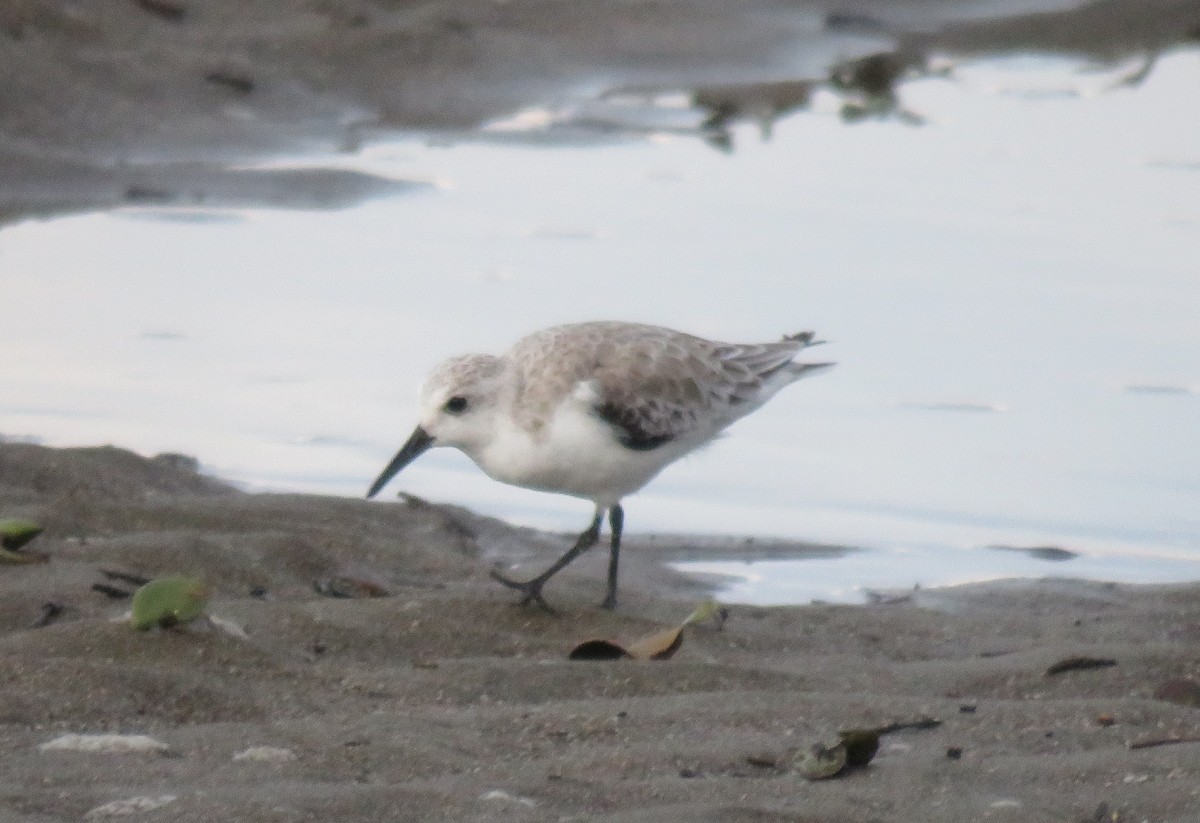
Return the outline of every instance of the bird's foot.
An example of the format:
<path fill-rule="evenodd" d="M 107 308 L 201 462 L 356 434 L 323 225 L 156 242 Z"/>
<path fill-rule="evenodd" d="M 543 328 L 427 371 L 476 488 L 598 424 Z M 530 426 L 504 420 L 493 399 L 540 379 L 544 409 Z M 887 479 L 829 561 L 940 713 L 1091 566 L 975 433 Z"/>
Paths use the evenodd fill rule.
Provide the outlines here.
<path fill-rule="evenodd" d="M 541 590 L 547 579 L 540 577 L 527 581 L 519 581 L 509 578 L 494 569 L 490 571 L 490 576 L 499 583 L 523 593 L 523 597 L 519 602 L 519 606 L 527 606 L 533 603 L 546 612 L 553 614 L 554 610 L 550 607 L 542 595 Z"/>
<path fill-rule="evenodd" d="M 600 605 L 601 608 L 611 611 L 617 610 L 617 599 L 615 591 L 610 591 Z"/>

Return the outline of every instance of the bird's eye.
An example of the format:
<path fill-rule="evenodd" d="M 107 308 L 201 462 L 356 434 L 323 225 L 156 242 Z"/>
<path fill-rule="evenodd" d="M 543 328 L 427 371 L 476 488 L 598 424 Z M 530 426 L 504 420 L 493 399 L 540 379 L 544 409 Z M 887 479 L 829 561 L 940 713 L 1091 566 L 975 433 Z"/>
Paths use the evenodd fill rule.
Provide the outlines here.
<path fill-rule="evenodd" d="M 468 405 L 467 399 L 462 396 L 452 396 L 443 404 L 443 410 L 448 413 L 454 415 L 460 414 L 466 410 Z"/>

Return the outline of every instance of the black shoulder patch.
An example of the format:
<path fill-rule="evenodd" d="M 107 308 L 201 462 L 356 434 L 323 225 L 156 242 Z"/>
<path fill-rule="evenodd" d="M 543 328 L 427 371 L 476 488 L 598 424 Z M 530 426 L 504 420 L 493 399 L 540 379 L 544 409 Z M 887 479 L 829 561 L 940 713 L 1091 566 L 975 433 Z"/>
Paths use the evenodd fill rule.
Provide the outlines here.
<path fill-rule="evenodd" d="M 633 409 L 619 407 L 611 403 L 605 403 L 596 407 L 595 412 L 598 417 L 613 427 L 618 440 L 622 446 L 635 451 L 648 451 L 658 448 L 674 439 L 674 435 L 653 433 L 647 429 L 641 416 Z"/>

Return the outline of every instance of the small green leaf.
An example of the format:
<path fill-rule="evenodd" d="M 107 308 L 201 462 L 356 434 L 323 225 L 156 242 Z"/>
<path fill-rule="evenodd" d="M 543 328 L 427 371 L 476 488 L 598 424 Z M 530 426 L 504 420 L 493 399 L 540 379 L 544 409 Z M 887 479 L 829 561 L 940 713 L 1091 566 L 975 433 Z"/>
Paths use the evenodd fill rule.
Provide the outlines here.
<path fill-rule="evenodd" d="M 847 748 L 843 739 L 830 747 L 819 743 L 797 753 L 794 763 L 796 770 L 805 778 L 811 780 L 822 780 L 831 778 L 840 774 L 847 767 Z"/>
<path fill-rule="evenodd" d="M 48 560 L 47 555 L 30 552 L 23 552 L 8 550 L 10 549 L 0 548 L 0 564 L 14 564 L 12 565 L 43 563 Z"/>
<path fill-rule="evenodd" d="M 683 625 L 690 625 L 699 623 L 711 619 L 717 619 L 720 624 L 724 622 L 725 607 L 715 599 L 709 598 L 700 603 L 692 613 L 683 621 Z"/>
<path fill-rule="evenodd" d="M 41 526 L 31 521 L 20 518 L 0 518 L 0 548 L 16 551 L 29 542 L 44 530 Z"/>
<path fill-rule="evenodd" d="M 133 594 L 131 626 L 139 630 L 147 630 L 156 626 L 165 627 L 187 623 L 203 615 L 210 594 L 203 581 L 197 578 L 175 575 L 154 580 L 142 586 Z"/>
<path fill-rule="evenodd" d="M 831 744 L 818 743 L 795 753 L 792 764 L 799 774 L 809 780 L 823 780 L 844 775 L 846 772 L 866 766 L 876 754 L 879 746 L 879 731 L 875 729 L 857 729 L 839 732 L 839 741 Z"/>

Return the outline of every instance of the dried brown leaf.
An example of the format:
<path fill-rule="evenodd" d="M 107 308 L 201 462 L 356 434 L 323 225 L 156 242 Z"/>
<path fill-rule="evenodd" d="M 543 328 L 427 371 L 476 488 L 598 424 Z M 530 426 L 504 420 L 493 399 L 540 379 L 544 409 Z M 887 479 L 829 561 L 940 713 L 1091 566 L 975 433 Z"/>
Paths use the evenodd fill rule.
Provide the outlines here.
<path fill-rule="evenodd" d="M 655 633 L 630 644 L 626 648 L 629 654 L 636 659 L 644 659 L 663 660 L 671 658 L 682 644 L 683 638 L 683 625 Z"/>
<path fill-rule="evenodd" d="M 846 767 L 860 767 L 868 765 L 878 751 L 880 733 L 879 729 L 854 729 L 840 732 L 841 741 L 846 749 Z"/>

